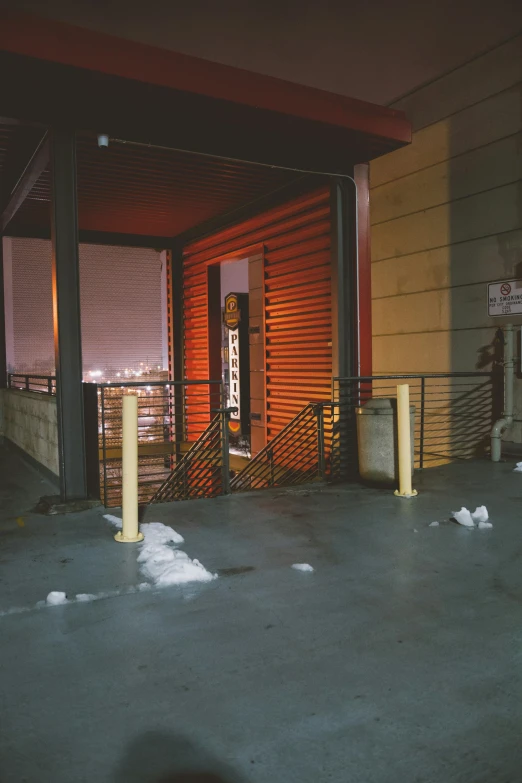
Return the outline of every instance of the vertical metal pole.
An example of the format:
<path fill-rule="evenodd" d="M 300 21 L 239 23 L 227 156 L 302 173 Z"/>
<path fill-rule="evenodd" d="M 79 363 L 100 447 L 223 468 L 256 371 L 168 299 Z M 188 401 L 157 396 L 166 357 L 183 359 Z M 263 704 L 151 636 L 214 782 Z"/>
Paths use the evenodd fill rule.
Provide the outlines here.
<path fill-rule="evenodd" d="M 183 442 L 187 440 L 185 416 L 185 388 L 183 383 L 185 379 L 184 364 L 184 308 L 183 285 L 183 263 L 182 248 L 174 245 L 167 255 L 170 265 L 168 279 L 169 289 L 167 293 L 169 325 L 168 333 L 169 337 L 170 368 L 169 379 L 174 382 L 172 388 L 174 403 L 174 437 L 177 463 L 183 456 L 181 448 Z"/>
<path fill-rule="evenodd" d="M 104 387 L 100 386 L 101 402 L 101 423 L 102 435 L 103 481 L 103 502 L 106 507 L 107 505 L 107 453 L 106 440 L 105 417 L 105 406 Z"/>
<path fill-rule="evenodd" d="M 76 141 L 74 131 L 69 129 L 54 129 L 51 136 L 52 170 L 52 199 L 51 222 L 52 251 L 53 313 L 54 324 L 60 484 L 62 501 L 84 498 L 88 495 L 87 484 L 82 383 L 82 357 L 79 282 L 79 259 L 77 213 L 76 160 Z"/>
<path fill-rule="evenodd" d="M 274 472 L 274 465 L 273 450 L 268 448 L 267 452 L 267 456 L 269 460 L 270 466 L 270 482 L 269 486 L 274 486 L 275 479 Z"/>
<path fill-rule="evenodd" d="M 317 437 L 318 459 L 318 474 L 320 479 L 324 480 L 326 471 L 325 466 L 325 453 L 324 430 L 324 410 L 322 405 L 318 404 L 316 407 L 317 427 Z"/>
<path fill-rule="evenodd" d="M 98 419 L 98 388 L 96 384 L 92 383 L 85 383 L 83 386 L 84 400 L 85 430 L 86 450 L 87 460 L 86 464 L 88 490 L 90 498 L 100 499 L 100 473 Z"/>
<path fill-rule="evenodd" d="M 6 321 L 5 314 L 4 270 L 3 257 L 3 238 L 0 234 L 0 388 L 6 388 L 8 384 L 7 369 Z"/>
<path fill-rule="evenodd" d="M 357 294 L 357 200 L 354 182 L 332 178 L 330 193 L 331 235 L 332 324 L 332 363 L 333 375 L 343 379 L 357 376 Z M 347 479 L 351 471 L 355 471 L 356 461 L 356 432 L 352 422 L 353 408 L 347 398 L 351 393 L 351 381 L 339 381 L 339 415 L 337 423 L 339 442 L 340 468 L 342 477 Z"/>
<path fill-rule="evenodd" d="M 356 284 L 357 262 L 357 202 L 354 182 L 338 179 L 332 179 L 330 195 L 331 227 L 332 331 L 333 365 L 333 375 L 342 378 L 358 376 L 356 362 L 357 324 L 357 291 Z"/>
<path fill-rule="evenodd" d="M 230 467 L 229 444 L 229 430 L 228 425 L 229 413 L 223 408 L 221 412 L 221 438 L 222 460 L 222 490 L 224 495 L 230 494 Z"/>
<path fill-rule="evenodd" d="M 421 400 L 420 423 L 420 462 L 419 460 L 420 469 L 423 469 L 424 465 L 424 444 L 425 422 L 425 376 L 421 376 Z"/>

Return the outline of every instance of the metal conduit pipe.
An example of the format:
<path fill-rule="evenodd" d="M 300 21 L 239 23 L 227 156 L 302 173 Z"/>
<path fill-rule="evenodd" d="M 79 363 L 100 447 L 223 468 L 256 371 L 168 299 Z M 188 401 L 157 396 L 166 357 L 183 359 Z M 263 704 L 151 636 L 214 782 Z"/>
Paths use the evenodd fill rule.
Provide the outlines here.
<path fill-rule="evenodd" d="M 494 462 L 499 462 L 501 458 L 501 439 L 506 430 L 512 426 L 514 414 L 514 378 L 515 370 L 514 337 L 515 333 L 513 324 L 509 324 L 503 327 L 504 337 L 504 409 L 502 418 L 496 421 L 491 432 L 491 460 Z"/>

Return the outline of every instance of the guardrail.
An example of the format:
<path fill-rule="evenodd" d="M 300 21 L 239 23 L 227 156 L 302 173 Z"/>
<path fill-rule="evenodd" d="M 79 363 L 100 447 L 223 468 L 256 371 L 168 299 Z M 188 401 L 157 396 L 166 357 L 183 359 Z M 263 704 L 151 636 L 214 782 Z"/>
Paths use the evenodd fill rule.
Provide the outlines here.
<path fill-rule="evenodd" d="M 313 401 L 252 460 L 229 453 L 228 432 L 222 380 L 186 381 L 127 381 L 122 383 L 86 384 L 86 432 L 91 433 L 92 483 L 99 487 L 106 507 L 121 503 L 121 415 L 123 395 L 131 393 L 138 396 L 138 430 L 139 496 L 142 503 L 159 500 L 158 491 L 171 476 L 171 498 L 209 497 L 217 494 L 273 486 L 289 486 L 311 480 L 341 481 L 358 479 L 356 410 L 375 397 L 395 398 L 398 383 L 409 383 L 410 401 L 416 407 L 414 438 L 414 467 L 418 469 L 485 455 L 489 448 L 491 425 L 501 414 L 503 398 L 502 373 L 471 372 L 439 374 L 401 374 L 334 378 L 331 401 Z M 8 388 L 50 395 L 56 394 L 56 378 L 52 376 L 9 373 Z M 211 444 L 208 430 L 218 412 L 223 415 L 220 426 L 214 425 Z"/>
<path fill-rule="evenodd" d="M 221 380 L 189 381 L 149 381 L 98 384 L 98 422 L 101 496 L 106 506 L 120 505 L 121 499 L 122 399 L 125 394 L 136 394 L 138 398 L 138 481 L 140 502 L 148 502 L 158 489 L 204 432 L 214 417 L 214 410 L 221 407 L 222 399 L 222 384 Z M 199 488 L 194 486 L 194 496 L 198 496 Z"/>
<path fill-rule="evenodd" d="M 410 403 L 415 406 L 414 454 L 415 468 L 421 469 L 446 463 L 485 455 L 489 448 L 491 426 L 502 410 L 503 385 L 501 373 L 472 372 L 468 373 L 428 374 L 404 374 L 339 378 L 333 378 L 333 398 L 338 408 L 335 425 L 337 453 L 337 463 L 336 472 L 341 479 L 357 475 L 357 456 L 356 409 L 363 406 L 371 399 L 381 397 L 395 398 L 397 384 L 408 383 L 410 387 Z"/>
<path fill-rule="evenodd" d="M 44 394 L 52 396 L 56 394 L 56 377 L 52 376 L 29 374 L 8 373 L 8 388 Z"/>

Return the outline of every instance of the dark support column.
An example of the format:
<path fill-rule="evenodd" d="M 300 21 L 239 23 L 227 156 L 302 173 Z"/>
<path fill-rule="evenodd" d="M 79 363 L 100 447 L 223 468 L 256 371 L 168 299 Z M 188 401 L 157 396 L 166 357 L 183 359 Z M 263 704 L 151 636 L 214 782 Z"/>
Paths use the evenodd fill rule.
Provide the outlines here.
<path fill-rule="evenodd" d="M 82 381 L 82 364 L 79 277 L 79 259 L 77 213 L 76 158 L 75 132 L 70 129 L 53 130 L 51 135 L 52 169 L 52 208 L 51 213 L 52 239 L 53 307 L 55 346 L 60 480 L 60 489 L 62 501 L 88 498 Z"/>
<path fill-rule="evenodd" d="M 171 282 L 169 294 L 171 314 L 171 354 L 172 376 L 173 380 L 180 381 L 184 380 L 184 318 L 183 309 L 184 305 L 183 294 L 183 266 L 182 247 L 174 246 L 171 252 L 171 273 L 170 278 Z"/>
<path fill-rule="evenodd" d="M 208 314 L 208 379 L 213 380 L 220 379 L 222 374 L 221 351 L 222 318 L 221 305 L 221 288 L 220 265 L 216 264 L 207 267 L 207 292 Z M 224 404 L 220 396 L 220 386 L 212 384 L 209 388 L 210 398 L 210 411 L 220 408 Z"/>
<path fill-rule="evenodd" d="M 358 244 L 357 265 L 357 279 L 358 293 L 357 297 L 358 311 L 357 374 L 364 376 L 372 375 L 373 364 L 372 359 L 372 304 L 371 281 L 371 237 L 370 214 L 370 194 L 369 163 L 359 164 L 354 167 L 354 176 L 357 187 L 357 240 Z"/>
<path fill-rule="evenodd" d="M 356 195 L 354 182 L 336 177 L 331 183 L 331 216 L 332 234 L 331 241 L 332 277 L 332 329 L 333 375 L 340 377 L 357 375 L 356 344 L 358 328 L 357 317 L 357 294 L 356 275 L 357 271 L 356 218 Z"/>
<path fill-rule="evenodd" d="M 170 357 L 170 378 L 175 381 L 184 381 L 184 324 L 183 273 L 182 246 L 174 245 L 170 253 L 170 268 L 168 297 Z M 182 456 L 181 443 L 187 439 L 184 430 L 184 391 L 182 386 L 174 385 L 174 433 L 177 458 Z"/>
<path fill-rule="evenodd" d="M 342 378 L 357 375 L 356 347 L 357 343 L 357 248 L 356 193 L 353 181 L 335 177 L 331 184 L 331 221 L 332 305 L 332 345 L 333 375 Z M 334 389 L 334 396 L 339 402 L 334 426 L 339 442 L 339 465 L 340 475 L 346 479 L 357 475 L 357 452 L 354 407 L 357 403 L 356 388 L 352 382 L 344 383 L 340 382 Z"/>
<path fill-rule="evenodd" d="M 0 388 L 7 388 L 7 362 L 6 339 L 5 304 L 4 287 L 3 249 L 3 238 L 0 234 Z"/>

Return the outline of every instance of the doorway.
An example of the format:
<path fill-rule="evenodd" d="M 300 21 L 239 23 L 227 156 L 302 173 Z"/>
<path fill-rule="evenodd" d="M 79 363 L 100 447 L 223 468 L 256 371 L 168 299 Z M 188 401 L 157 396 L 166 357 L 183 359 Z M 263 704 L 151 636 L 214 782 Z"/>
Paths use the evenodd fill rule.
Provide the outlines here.
<path fill-rule="evenodd" d="M 251 455 L 250 422 L 250 366 L 249 343 L 249 262 L 248 258 L 223 261 L 219 266 L 220 276 L 221 317 L 221 374 L 227 407 L 235 409 L 231 412 L 229 426 L 230 454 L 249 459 Z"/>

